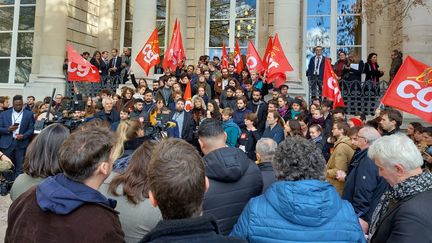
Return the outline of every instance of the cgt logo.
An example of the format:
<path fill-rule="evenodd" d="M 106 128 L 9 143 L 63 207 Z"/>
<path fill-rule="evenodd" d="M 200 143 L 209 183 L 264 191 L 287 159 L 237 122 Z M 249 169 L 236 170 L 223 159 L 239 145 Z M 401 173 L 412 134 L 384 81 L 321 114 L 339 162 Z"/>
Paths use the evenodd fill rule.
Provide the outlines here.
<path fill-rule="evenodd" d="M 332 76 L 330 77 L 329 77 L 327 81 L 327 85 L 330 90 L 333 90 L 334 94 L 335 97 L 337 102 L 340 102 L 342 98 L 341 93 L 337 84 L 337 83 L 336 79 Z"/>
<path fill-rule="evenodd" d="M 142 53 L 144 56 L 144 61 L 148 63 L 149 64 L 153 61 L 157 60 L 159 57 L 159 55 L 158 54 L 153 52 L 153 49 L 151 44 L 145 44 L 147 45 L 143 48 Z"/>
<path fill-rule="evenodd" d="M 405 80 L 399 84 L 397 88 L 397 92 L 398 96 L 407 99 L 411 99 L 411 103 L 413 107 L 423 112 L 432 113 L 432 86 L 422 87 L 419 83 L 412 80 Z"/>
<path fill-rule="evenodd" d="M 92 74 L 95 74 L 96 72 L 90 65 L 89 63 L 89 66 L 85 66 L 79 65 L 75 63 L 71 62 L 69 62 L 68 65 L 68 72 L 72 73 L 76 73 L 76 75 L 80 77 L 84 77 L 88 75 L 91 69 Z"/>

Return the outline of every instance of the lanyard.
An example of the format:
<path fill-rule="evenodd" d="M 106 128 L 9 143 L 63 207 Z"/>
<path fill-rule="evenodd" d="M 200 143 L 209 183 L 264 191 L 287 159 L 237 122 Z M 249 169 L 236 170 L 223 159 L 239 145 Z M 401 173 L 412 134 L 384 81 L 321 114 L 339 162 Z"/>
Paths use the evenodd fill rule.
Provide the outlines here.
<path fill-rule="evenodd" d="M 14 125 L 18 119 L 22 116 L 23 112 L 22 110 L 20 113 L 19 112 L 17 117 L 14 116 L 14 112 L 12 115 L 13 123 Z"/>

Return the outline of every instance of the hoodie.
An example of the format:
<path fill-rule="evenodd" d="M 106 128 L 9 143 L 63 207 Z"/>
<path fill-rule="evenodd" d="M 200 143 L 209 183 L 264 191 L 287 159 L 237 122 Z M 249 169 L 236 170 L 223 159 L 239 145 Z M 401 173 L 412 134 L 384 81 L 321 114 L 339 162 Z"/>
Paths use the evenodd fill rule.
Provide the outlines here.
<path fill-rule="evenodd" d="M 44 211 L 48 211 L 57 214 L 66 215 L 85 204 L 90 203 L 102 204 L 114 209 L 116 205 L 116 201 L 105 197 L 98 191 L 83 184 L 69 179 L 63 174 L 59 174 L 48 178 L 38 185 L 36 189 L 36 198 L 38 206 Z"/>
<path fill-rule="evenodd" d="M 227 147 L 223 147 L 211 152 L 204 157 L 206 175 L 210 181 L 210 186 L 204 197 L 203 209 L 205 214 L 211 214 L 215 216 L 220 229 L 223 234 L 228 234 L 231 230 L 238 217 L 241 213 L 244 207 L 251 198 L 257 196 L 261 193 L 263 184 L 261 173 L 257 165 L 247 157 L 243 151 L 237 148 Z"/>
<path fill-rule="evenodd" d="M 226 144 L 231 147 L 235 147 L 237 145 L 237 141 L 241 134 L 241 130 L 237 124 L 232 120 L 234 119 L 230 119 L 224 122 L 223 121 L 223 126 L 225 133 L 226 131 L 227 137 Z"/>
<path fill-rule="evenodd" d="M 271 185 L 264 194 L 251 200 L 246 207 L 239 219 L 230 235 L 240 237 L 246 239 L 250 242 L 365 242 L 364 236 L 356 215 L 350 203 L 341 199 L 333 186 L 326 182 L 315 180 L 302 180 L 300 181 L 279 181 Z"/>

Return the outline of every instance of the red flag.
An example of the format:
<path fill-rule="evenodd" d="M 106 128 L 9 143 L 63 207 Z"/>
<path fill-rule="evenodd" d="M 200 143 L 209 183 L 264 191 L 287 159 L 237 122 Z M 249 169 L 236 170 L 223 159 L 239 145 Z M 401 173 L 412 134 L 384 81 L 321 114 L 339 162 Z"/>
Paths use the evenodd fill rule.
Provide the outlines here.
<path fill-rule="evenodd" d="M 226 47 L 225 43 L 223 41 L 222 52 L 222 60 L 221 67 L 224 68 L 228 68 L 228 58 L 227 54 Z"/>
<path fill-rule="evenodd" d="M 155 28 L 150 37 L 142 49 L 138 54 L 135 59 L 137 63 L 141 66 L 146 73 L 147 77 L 149 72 L 150 68 L 160 63 L 160 54 L 158 36 L 158 30 L 159 29 Z"/>
<path fill-rule="evenodd" d="M 294 71 L 292 67 L 289 63 L 284 53 L 277 34 L 276 33 L 274 40 L 271 51 L 270 51 L 268 59 L 267 74 L 267 82 L 274 82 L 276 89 L 285 82 L 286 78 L 285 72 Z"/>
<path fill-rule="evenodd" d="M 344 102 L 342 96 L 341 97 L 341 92 L 337 79 L 337 77 L 333 70 L 331 66 L 330 60 L 327 57 L 325 60 L 324 74 L 323 77 L 322 96 L 327 98 L 332 101 L 333 101 L 333 108 L 339 107 L 340 106 L 344 106 Z"/>
<path fill-rule="evenodd" d="M 186 111 L 190 111 L 192 108 L 192 104 L 191 100 L 192 98 L 191 85 L 191 81 L 189 80 L 186 86 L 185 93 L 184 91 L 185 108 Z"/>
<path fill-rule="evenodd" d="M 408 55 L 398 71 L 382 100 L 383 104 L 396 108 L 419 117 L 432 124 L 432 68 L 423 63 L 416 60 Z"/>
<path fill-rule="evenodd" d="M 72 45 L 68 44 L 67 46 L 68 64 L 68 81 L 94 82 L 100 82 L 100 78 L 99 71 L 96 67 L 92 65 L 86 60 L 77 52 L 73 49 Z"/>
<path fill-rule="evenodd" d="M 182 42 L 182 37 L 180 29 L 180 24 L 178 20 L 176 19 L 175 21 L 172 38 L 170 44 L 167 49 L 164 56 L 163 64 L 163 68 L 165 69 L 169 68 L 170 70 L 174 72 L 175 71 L 177 66 L 181 67 L 183 64 L 185 58 L 185 54 Z"/>
<path fill-rule="evenodd" d="M 263 64 L 265 69 L 267 69 L 269 61 L 270 53 L 272 49 L 273 43 L 272 37 L 270 36 L 268 40 L 268 41 L 265 53 L 263 57 Z"/>
<path fill-rule="evenodd" d="M 236 40 L 234 54 L 234 64 L 236 68 L 236 72 L 240 74 L 242 71 L 244 67 L 243 61 L 240 50 L 238 40 L 237 38 Z"/>
<path fill-rule="evenodd" d="M 248 46 L 248 48 L 246 60 L 246 65 L 249 71 L 254 70 L 260 73 L 264 70 L 264 67 L 261 59 L 253 44 L 251 40 L 250 39 Z"/>

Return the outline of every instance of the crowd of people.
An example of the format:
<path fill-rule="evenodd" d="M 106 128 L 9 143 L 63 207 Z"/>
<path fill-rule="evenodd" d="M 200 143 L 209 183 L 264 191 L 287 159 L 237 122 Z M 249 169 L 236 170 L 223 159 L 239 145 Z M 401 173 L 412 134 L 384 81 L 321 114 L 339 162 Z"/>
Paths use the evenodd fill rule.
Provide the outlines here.
<path fill-rule="evenodd" d="M 362 113 L 346 114 L 344 107 L 333 108 L 331 101 L 314 98 L 310 105 L 300 96 L 292 97 L 286 84 L 276 88 L 266 83 L 264 75 L 246 69 L 236 74 L 234 63 L 222 68 L 219 57 L 201 56 L 197 65 L 189 65 L 172 72 L 168 70 L 150 85 L 142 78 L 137 80 L 130 68 L 123 77 L 130 78 L 134 88 L 125 85 L 118 94 L 105 88 L 95 97 L 84 95 L 75 85 L 73 97 L 65 97 L 61 94 L 38 101 L 31 95 L 24 104 L 23 96 L 15 95 L 9 108 L 9 97 L 0 96 L 0 168 L 2 172 L 1 193 L 9 194 L 13 201 L 8 214 L 8 225 L 5 242 L 63 241 L 68 242 L 174 242 L 179 241 L 202 242 L 206 240 L 213 242 L 366 242 L 423 242 L 431 240 L 432 233 L 428 226 L 432 215 L 428 203 L 432 196 L 432 183 L 430 169 L 432 162 L 432 129 L 415 122 L 407 125 L 406 135 L 401 131 L 402 113 L 395 109 L 383 106 L 369 119 Z M 191 108 L 183 95 L 189 83 L 192 90 Z M 117 51 L 109 63 L 117 63 Z M 117 72 L 122 69 L 121 60 Z"/>

